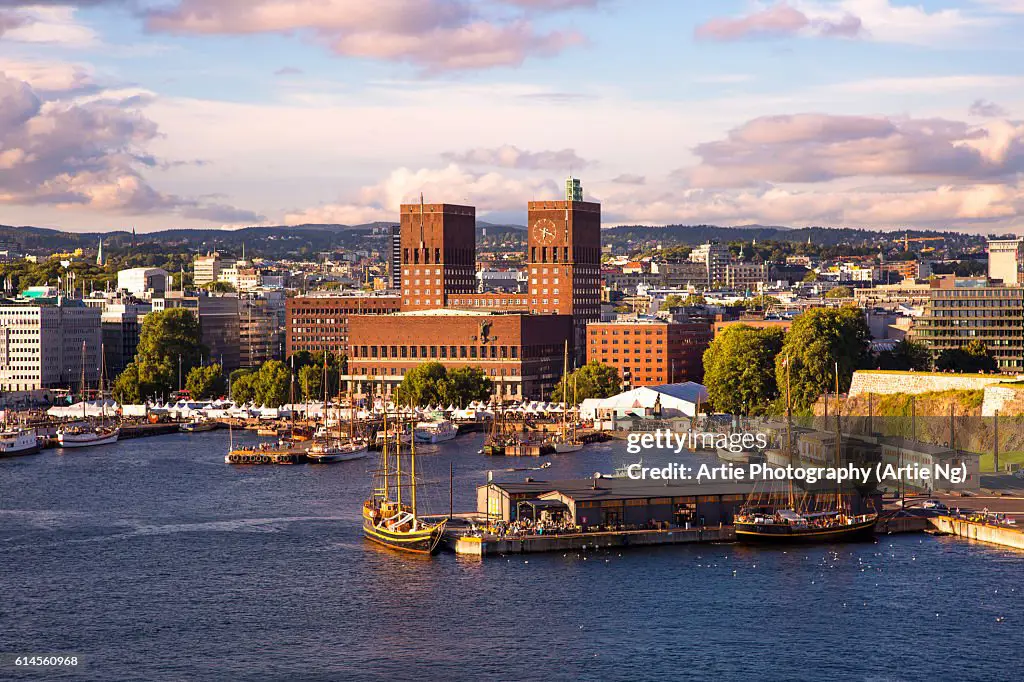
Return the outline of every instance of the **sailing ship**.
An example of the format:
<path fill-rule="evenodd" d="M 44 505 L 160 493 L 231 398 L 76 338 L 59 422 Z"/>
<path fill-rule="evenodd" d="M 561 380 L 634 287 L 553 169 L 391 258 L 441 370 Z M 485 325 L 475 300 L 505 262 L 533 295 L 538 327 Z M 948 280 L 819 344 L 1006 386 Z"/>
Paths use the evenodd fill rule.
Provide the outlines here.
<path fill-rule="evenodd" d="M 57 440 L 60 448 L 78 448 L 105 445 L 117 442 L 120 432 L 119 428 L 108 426 L 106 422 L 106 404 L 104 394 L 105 356 L 104 349 L 101 345 L 101 365 L 99 381 L 99 398 L 101 405 L 101 423 L 94 426 L 89 423 L 87 411 L 88 399 L 85 366 L 86 368 L 86 344 L 83 340 L 81 356 L 81 393 L 83 414 L 81 423 L 73 424 L 60 427 L 57 431 Z"/>
<path fill-rule="evenodd" d="M 381 468 L 376 472 L 373 492 L 363 505 L 362 513 L 364 534 L 369 540 L 397 550 L 428 555 L 437 553 L 447 522 L 446 518 L 436 522 L 429 522 L 419 515 L 417 492 L 415 438 L 406 450 L 401 444 L 385 440 L 381 455 Z M 384 432 L 388 433 L 386 411 L 384 417 Z M 408 465 L 403 471 L 403 460 L 407 461 Z"/>
<path fill-rule="evenodd" d="M 569 424 L 567 393 L 568 385 L 568 341 L 566 341 L 564 351 L 562 385 L 562 418 L 559 435 L 551 441 L 555 452 L 560 454 L 581 451 L 584 444 L 579 438 L 576 431 L 576 422 Z M 576 380 L 574 376 L 574 405 L 579 404 L 575 401 L 576 393 Z"/>
<path fill-rule="evenodd" d="M 253 446 L 244 446 L 235 448 L 233 444 L 233 430 L 229 429 L 229 445 L 228 452 L 224 458 L 225 463 L 236 465 L 269 464 L 295 464 L 305 460 L 307 451 L 294 447 L 292 436 L 295 430 L 294 417 L 294 355 L 293 357 L 290 390 L 291 418 L 290 422 L 289 435 L 281 437 L 276 444 L 263 443 Z"/>
<path fill-rule="evenodd" d="M 315 441 L 313 445 L 307 450 L 306 455 L 311 462 L 324 464 L 355 460 L 366 456 L 368 449 L 368 442 L 364 439 L 355 437 L 354 430 L 354 411 L 351 407 L 348 421 L 349 429 L 347 440 L 342 438 L 341 425 L 341 383 L 339 378 L 339 401 L 337 421 L 338 431 L 333 437 L 327 427 L 328 407 L 327 359 L 325 352 L 323 375 L 323 381 L 324 403 L 323 408 L 324 422 L 322 438 Z"/>
<path fill-rule="evenodd" d="M 806 493 L 798 504 L 790 481 L 787 501 L 783 504 L 771 504 L 771 497 L 764 505 L 757 501 L 742 508 L 733 521 L 737 541 L 759 543 L 825 542 L 865 540 L 873 537 L 878 513 L 852 514 L 844 503 L 841 484 L 837 484 L 836 493 L 823 500 L 811 500 Z M 791 464 L 793 459 L 791 394 L 790 389 L 790 365 L 788 356 L 784 361 L 786 369 L 787 427 L 787 449 Z M 840 418 L 838 362 L 836 368 L 836 466 L 840 465 L 841 422 Z"/>

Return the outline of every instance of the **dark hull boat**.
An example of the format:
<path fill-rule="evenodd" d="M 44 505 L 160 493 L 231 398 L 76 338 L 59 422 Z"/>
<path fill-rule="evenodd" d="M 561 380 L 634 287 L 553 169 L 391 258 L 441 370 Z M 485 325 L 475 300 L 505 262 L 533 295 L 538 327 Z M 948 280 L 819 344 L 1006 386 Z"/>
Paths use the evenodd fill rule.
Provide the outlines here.
<path fill-rule="evenodd" d="M 391 528 L 383 516 L 383 512 L 370 504 L 365 504 L 363 512 L 363 525 L 364 535 L 369 539 L 379 544 L 403 551 L 424 554 L 435 554 L 439 551 L 445 525 L 444 521 L 437 524 L 414 528 L 415 523 L 410 519 Z"/>
<path fill-rule="evenodd" d="M 737 519 L 734 525 L 737 541 L 755 543 L 824 543 L 862 541 L 873 539 L 878 514 L 869 514 L 856 517 L 831 519 L 826 523 L 818 524 L 794 519 L 788 514 L 781 517 L 756 516 L 752 518 Z"/>

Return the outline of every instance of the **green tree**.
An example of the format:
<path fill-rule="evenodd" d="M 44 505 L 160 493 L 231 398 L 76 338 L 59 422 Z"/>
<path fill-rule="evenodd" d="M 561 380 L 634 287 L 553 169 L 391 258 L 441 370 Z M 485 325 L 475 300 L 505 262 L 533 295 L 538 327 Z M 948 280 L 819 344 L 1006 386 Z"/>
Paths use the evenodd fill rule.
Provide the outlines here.
<path fill-rule="evenodd" d="M 781 306 L 781 300 L 776 297 L 768 295 L 760 295 L 745 300 L 742 304 L 744 308 L 754 310 L 764 310 L 774 306 Z"/>
<path fill-rule="evenodd" d="M 829 299 L 850 298 L 853 296 L 853 290 L 847 286 L 836 286 L 825 293 L 824 297 Z"/>
<path fill-rule="evenodd" d="M 877 368 L 885 370 L 912 371 L 925 371 L 931 369 L 932 361 L 931 355 L 926 346 L 920 343 L 905 339 L 899 342 L 892 351 L 881 351 L 876 357 L 875 361 Z"/>
<path fill-rule="evenodd" d="M 178 368 L 187 373 L 200 364 L 200 360 L 207 350 L 201 343 L 200 330 L 197 317 L 190 311 L 181 307 L 149 314 L 145 317 L 135 359 L 115 381 L 114 392 L 120 402 L 132 404 L 146 399 L 161 396 L 165 397 L 178 388 Z"/>
<path fill-rule="evenodd" d="M 565 383 L 567 395 L 566 402 L 572 402 L 573 397 L 580 401 L 592 398 L 607 398 L 618 394 L 621 390 L 621 382 L 617 368 L 594 361 L 592 361 L 570 373 L 567 377 Z M 554 402 L 563 402 L 562 382 L 560 378 L 551 394 L 550 400 Z"/>
<path fill-rule="evenodd" d="M 998 371 L 997 364 L 982 341 L 974 339 L 962 348 L 945 350 L 940 353 L 935 362 L 936 369 L 943 371 L 957 371 L 965 373 L 986 373 Z"/>
<path fill-rule="evenodd" d="M 253 394 L 253 402 L 270 407 L 279 407 L 289 402 L 291 383 L 291 373 L 285 364 L 279 361 L 272 360 L 265 363 L 254 373 L 250 377 Z"/>
<path fill-rule="evenodd" d="M 706 305 L 707 302 L 705 296 L 698 294 L 689 294 L 683 302 L 683 305 L 688 306 Z"/>
<path fill-rule="evenodd" d="M 202 400 L 218 398 L 225 394 L 226 384 L 222 368 L 218 363 L 204 367 L 194 367 L 189 373 L 186 379 L 185 386 L 192 398 Z"/>
<path fill-rule="evenodd" d="M 809 270 L 803 277 L 803 282 L 814 282 L 818 281 L 819 277 L 817 272 L 813 270 Z"/>
<path fill-rule="evenodd" d="M 780 393 L 784 394 L 788 375 L 790 380 L 793 409 L 806 410 L 827 390 L 834 390 L 836 363 L 838 363 L 840 391 L 848 390 L 853 372 L 857 369 L 870 366 L 871 357 L 869 348 L 870 332 L 861 309 L 854 306 L 844 306 L 840 308 L 814 308 L 796 317 L 790 331 L 786 334 L 782 350 L 776 360 L 776 379 Z"/>
<path fill-rule="evenodd" d="M 235 287 L 228 282 L 222 281 L 215 281 L 206 284 L 203 288 L 211 292 L 218 293 L 233 293 L 237 291 Z"/>
<path fill-rule="evenodd" d="M 304 399 L 308 401 L 315 400 L 321 400 L 323 397 L 323 368 L 311 364 L 302 367 L 298 373 L 298 383 Z"/>
<path fill-rule="evenodd" d="M 426 362 L 408 371 L 399 387 L 399 398 L 402 404 L 420 406 L 442 403 L 445 399 L 447 373 L 446 369 L 440 362 Z"/>
<path fill-rule="evenodd" d="M 710 399 L 716 410 L 736 415 L 754 415 L 766 413 L 779 395 L 775 372 L 775 361 L 784 344 L 784 331 L 774 328 L 756 328 L 746 325 L 734 325 L 726 328 L 724 332 L 717 336 L 704 354 L 704 380 Z"/>
<path fill-rule="evenodd" d="M 254 373 L 249 370 L 237 370 L 231 373 L 231 399 L 236 403 L 241 404 L 245 404 L 254 402 L 256 397 L 253 385 L 253 379 Z"/>
<path fill-rule="evenodd" d="M 492 394 L 493 384 L 480 367 L 460 367 L 448 371 L 446 379 L 443 385 L 443 398 L 442 402 L 460 407 L 464 407 L 474 400 L 487 401 Z"/>
<path fill-rule="evenodd" d="M 675 307 L 679 307 L 684 305 L 682 296 L 678 294 L 669 294 L 665 299 L 661 307 L 661 308 L 666 310 Z"/>
<path fill-rule="evenodd" d="M 134 361 L 127 366 L 115 380 L 112 390 L 112 396 L 115 401 L 122 404 L 140 404 L 144 401 L 144 397 L 139 379 L 138 366 Z"/>

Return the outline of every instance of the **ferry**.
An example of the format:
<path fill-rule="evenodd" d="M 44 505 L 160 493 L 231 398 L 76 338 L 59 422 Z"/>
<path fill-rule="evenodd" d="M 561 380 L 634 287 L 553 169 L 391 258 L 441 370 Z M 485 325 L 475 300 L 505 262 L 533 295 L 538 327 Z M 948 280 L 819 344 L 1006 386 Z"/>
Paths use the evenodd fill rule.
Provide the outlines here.
<path fill-rule="evenodd" d="M 434 444 L 449 441 L 455 438 L 458 434 L 458 426 L 447 420 L 438 420 L 440 421 L 422 422 L 418 423 L 414 429 L 416 443 Z"/>
<path fill-rule="evenodd" d="M 0 431 L 0 457 L 13 457 L 37 453 L 39 450 L 39 444 L 36 436 L 33 431 L 25 429 L 16 429 L 12 430 Z"/>

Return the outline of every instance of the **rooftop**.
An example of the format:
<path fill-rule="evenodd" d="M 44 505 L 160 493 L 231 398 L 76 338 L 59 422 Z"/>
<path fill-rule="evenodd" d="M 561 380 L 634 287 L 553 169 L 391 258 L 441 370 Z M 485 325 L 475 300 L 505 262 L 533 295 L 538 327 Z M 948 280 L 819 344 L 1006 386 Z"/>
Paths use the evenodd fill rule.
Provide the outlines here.
<path fill-rule="evenodd" d="M 539 495 L 556 491 L 577 500 L 671 497 L 710 495 L 743 494 L 750 490 L 750 482 L 713 482 L 699 483 L 695 482 L 636 480 L 621 478 L 606 478 L 596 479 L 587 479 L 568 479 L 547 481 L 517 482 L 505 482 L 493 481 L 492 484 L 511 494 L 524 494 Z"/>

